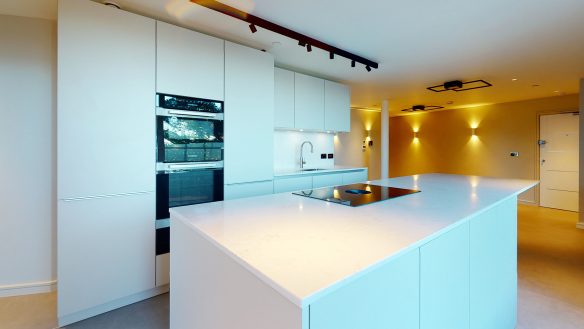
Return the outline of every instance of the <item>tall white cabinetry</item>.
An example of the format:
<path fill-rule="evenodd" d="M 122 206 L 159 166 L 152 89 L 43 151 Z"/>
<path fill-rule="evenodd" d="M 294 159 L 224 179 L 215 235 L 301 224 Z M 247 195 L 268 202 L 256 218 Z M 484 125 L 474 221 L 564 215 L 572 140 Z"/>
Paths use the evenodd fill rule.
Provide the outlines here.
<path fill-rule="evenodd" d="M 272 193 L 271 184 L 266 183 L 273 180 L 273 135 L 274 113 L 274 61 L 272 55 L 261 51 L 229 42 L 225 42 L 225 122 L 224 126 L 225 142 L 225 183 L 227 192 L 237 189 L 237 196 L 244 196 L 245 186 L 232 187 L 236 184 L 250 184 L 250 193 L 258 193 L 257 188 L 266 189 L 259 194 Z M 263 181 L 267 184 L 256 184 Z"/>
<path fill-rule="evenodd" d="M 186 29 L 158 21 L 157 26 L 157 54 L 156 61 L 157 65 L 156 88 L 157 92 L 162 93 L 217 100 L 224 100 L 224 40 L 219 39 Z"/>
<path fill-rule="evenodd" d="M 155 21 L 90 1 L 60 0 L 58 22 L 58 264 L 59 291 L 58 298 L 58 315 L 60 325 L 65 325 L 150 296 L 154 287 L 155 207 L 154 145 L 155 41 Z"/>
<path fill-rule="evenodd" d="M 295 96 L 294 100 L 295 104 L 295 127 L 305 129 L 322 131 L 324 128 L 324 80 L 319 78 L 314 77 L 298 73 L 295 73 Z"/>

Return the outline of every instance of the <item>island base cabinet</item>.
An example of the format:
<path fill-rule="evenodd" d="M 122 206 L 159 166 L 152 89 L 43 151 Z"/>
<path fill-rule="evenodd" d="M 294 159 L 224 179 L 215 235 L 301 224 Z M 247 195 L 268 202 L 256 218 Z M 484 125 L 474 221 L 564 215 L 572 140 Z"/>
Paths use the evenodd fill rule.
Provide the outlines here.
<path fill-rule="evenodd" d="M 375 269 L 334 292 L 318 300 L 310 305 L 310 329 L 419 329 L 419 250 L 415 249 Z"/>
<path fill-rule="evenodd" d="M 303 321 L 303 310 L 282 295 L 255 274 L 250 272 L 208 240 L 179 220 L 174 219 L 171 214 L 171 243 L 173 247 L 171 259 L 170 329 L 200 328 L 205 329 L 225 329 L 229 328 L 246 329 L 301 329 Z"/>
<path fill-rule="evenodd" d="M 471 220 L 470 225 L 470 325 L 471 329 L 510 329 L 515 328 L 517 318 L 517 203 L 516 198 L 510 198 L 497 207 Z"/>
<path fill-rule="evenodd" d="M 465 223 L 449 231 L 420 247 L 420 329 L 467 329 L 469 324 L 469 224 Z"/>

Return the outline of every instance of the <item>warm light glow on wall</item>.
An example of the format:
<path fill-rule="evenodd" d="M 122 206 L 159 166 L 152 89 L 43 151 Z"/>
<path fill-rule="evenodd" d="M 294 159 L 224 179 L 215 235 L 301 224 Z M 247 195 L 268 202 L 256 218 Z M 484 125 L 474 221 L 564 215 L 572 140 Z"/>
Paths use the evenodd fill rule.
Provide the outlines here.
<path fill-rule="evenodd" d="M 471 123 L 471 141 L 477 141 L 479 139 L 477 134 L 478 124 L 476 123 Z"/>
<path fill-rule="evenodd" d="M 413 143 L 417 144 L 418 142 L 419 144 L 419 140 L 418 131 L 414 130 L 413 136 L 414 135 L 413 139 Z"/>

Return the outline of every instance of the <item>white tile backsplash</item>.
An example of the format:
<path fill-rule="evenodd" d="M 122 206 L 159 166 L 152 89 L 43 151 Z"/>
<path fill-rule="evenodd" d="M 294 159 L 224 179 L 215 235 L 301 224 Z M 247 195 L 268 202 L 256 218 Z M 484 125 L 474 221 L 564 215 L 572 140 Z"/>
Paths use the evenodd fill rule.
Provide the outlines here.
<path fill-rule="evenodd" d="M 321 153 L 334 153 L 334 135 L 326 133 L 293 131 L 281 130 L 274 131 L 274 170 L 278 171 L 294 169 L 300 167 L 300 147 L 303 141 L 310 141 L 314 147 L 314 153 L 310 153 L 310 146 L 305 144 L 304 153 L 306 161 L 305 168 L 330 168 L 334 167 L 334 159 L 320 159 Z"/>

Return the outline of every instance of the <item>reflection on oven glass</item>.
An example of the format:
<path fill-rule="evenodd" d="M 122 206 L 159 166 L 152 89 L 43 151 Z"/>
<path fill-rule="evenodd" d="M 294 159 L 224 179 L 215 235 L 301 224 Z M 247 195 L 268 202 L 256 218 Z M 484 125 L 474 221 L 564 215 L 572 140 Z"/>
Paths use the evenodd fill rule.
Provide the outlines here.
<path fill-rule="evenodd" d="M 174 117 L 165 117 L 163 122 L 164 142 L 164 152 L 165 162 L 188 162 L 211 161 L 222 161 L 223 136 L 223 122 L 214 120 L 186 119 Z"/>

